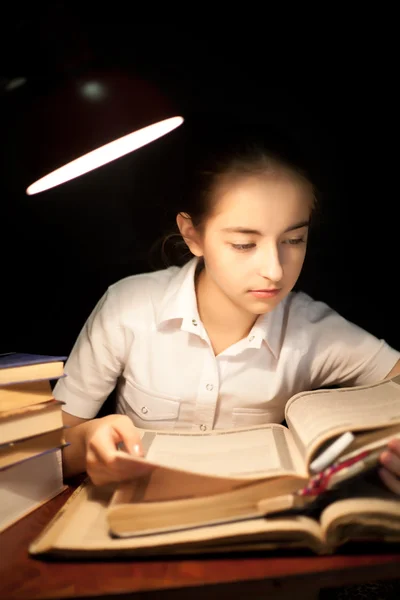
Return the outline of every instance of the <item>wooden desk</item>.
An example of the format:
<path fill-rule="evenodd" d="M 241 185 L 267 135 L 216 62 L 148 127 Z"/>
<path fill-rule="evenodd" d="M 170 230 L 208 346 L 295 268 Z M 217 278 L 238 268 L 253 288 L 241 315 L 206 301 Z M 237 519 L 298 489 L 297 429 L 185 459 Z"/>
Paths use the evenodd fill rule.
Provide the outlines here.
<path fill-rule="evenodd" d="M 269 592 L 271 598 L 292 598 L 297 596 L 303 599 L 317 597 L 319 588 L 340 586 L 388 578 L 398 578 L 400 570 L 400 553 L 390 552 L 371 555 L 340 555 L 319 557 L 301 556 L 270 557 L 256 556 L 177 560 L 177 559 L 74 562 L 47 562 L 29 557 L 27 551 L 28 546 L 73 491 L 72 487 L 0 535 L 0 600 L 51 598 L 105 598 L 117 600 L 133 597 L 137 600 L 199 598 L 208 600 L 221 599 L 221 594 L 229 594 L 231 598 L 266 598 Z"/>

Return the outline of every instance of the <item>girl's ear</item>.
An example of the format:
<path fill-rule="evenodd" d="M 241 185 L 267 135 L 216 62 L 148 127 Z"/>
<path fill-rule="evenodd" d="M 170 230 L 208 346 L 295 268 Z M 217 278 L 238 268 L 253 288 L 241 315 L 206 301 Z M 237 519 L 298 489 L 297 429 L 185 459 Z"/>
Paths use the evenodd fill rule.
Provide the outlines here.
<path fill-rule="evenodd" d="M 185 213 L 178 213 L 176 219 L 177 225 L 182 236 L 182 237 L 192 254 L 199 257 L 203 256 L 203 252 L 202 247 L 200 234 L 193 225 L 192 220 L 189 214 Z"/>

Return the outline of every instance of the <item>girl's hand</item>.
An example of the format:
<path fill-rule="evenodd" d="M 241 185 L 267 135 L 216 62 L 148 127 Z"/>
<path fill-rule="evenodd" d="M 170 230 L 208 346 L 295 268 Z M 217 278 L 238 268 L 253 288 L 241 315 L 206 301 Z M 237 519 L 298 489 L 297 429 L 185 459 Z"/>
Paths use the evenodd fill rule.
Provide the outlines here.
<path fill-rule="evenodd" d="M 383 467 L 380 471 L 381 478 L 386 485 L 391 491 L 400 496 L 400 439 L 394 438 L 388 444 L 388 449 L 383 452 L 380 457 L 380 461 Z"/>
<path fill-rule="evenodd" d="M 114 482 L 120 482 L 132 479 L 132 464 L 122 464 L 115 459 L 115 455 L 118 445 L 122 442 L 127 453 L 141 457 L 143 456 L 139 433 L 128 416 L 116 414 L 93 420 L 88 423 L 85 437 L 86 453 L 86 471 L 95 485 L 102 485 Z M 151 471 L 151 467 L 138 463 L 135 476 L 145 475 Z"/>

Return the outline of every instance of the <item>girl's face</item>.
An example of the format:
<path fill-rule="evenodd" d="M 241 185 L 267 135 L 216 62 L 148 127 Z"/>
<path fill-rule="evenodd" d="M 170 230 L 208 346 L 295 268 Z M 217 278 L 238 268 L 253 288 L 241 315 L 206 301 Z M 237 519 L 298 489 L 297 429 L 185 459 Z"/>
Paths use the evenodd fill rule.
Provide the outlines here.
<path fill-rule="evenodd" d="M 306 254 L 308 227 L 312 208 L 311 192 L 306 185 L 286 176 L 272 177 L 254 175 L 232 179 L 218 187 L 214 211 L 205 222 L 202 232 L 195 235 L 195 241 L 190 246 L 193 253 L 204 258 L 205 268 L 203 272 L 204 283 L 217 294 L 214 298 L 224 298 L 252 315 L 264 314 L 272 310 L 293 288 L 300 274 Z"/>

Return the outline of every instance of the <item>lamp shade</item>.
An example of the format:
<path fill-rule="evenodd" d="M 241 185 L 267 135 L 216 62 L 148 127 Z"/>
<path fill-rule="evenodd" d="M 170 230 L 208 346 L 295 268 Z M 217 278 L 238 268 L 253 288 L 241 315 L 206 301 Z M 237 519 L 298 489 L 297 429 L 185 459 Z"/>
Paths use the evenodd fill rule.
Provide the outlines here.
<path fill-rule="evenodd" d="M 155 85 L 124 72 L 94 72 L 70 78 L 51 89 L 36 94 L 24 116 L 24 138 L 28 141 L 24 154 L 31 181 L 25 192 L 30 195 L 44 191 L 108 163 L 158 138 L 179 126 L 184 121 L 173 104 Z"/>

